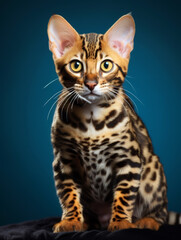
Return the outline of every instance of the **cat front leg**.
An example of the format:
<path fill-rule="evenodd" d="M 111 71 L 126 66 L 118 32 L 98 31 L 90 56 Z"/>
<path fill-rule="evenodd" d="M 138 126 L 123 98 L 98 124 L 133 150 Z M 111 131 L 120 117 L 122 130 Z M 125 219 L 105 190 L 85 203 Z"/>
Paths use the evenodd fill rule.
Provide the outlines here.
<path fill-rule="evenodd" d="M 127 153 L 123 155 L 122 154 L 123 158 L 116 162 L 115 166 L 117 170 L 117 173 L 115 179 L 116 184 L 115 184 L 113 201 L 112 206 L 112 214 L 110 222 L 108 228 L 109 231 L 113 231 L 123 229 L 132 228 L 136 228 L 136 225 L 132 223 L 132 218 L 135 202 L 137 195 L 140 183 L 141 165 L 139 157 L 135 156 L 134 155 L 134 159 L 130 154 L 130 158 L 128 153 Z"/>
<path fill-rule="evenodd" d="M 60 153 L 61 152 L 57 152 L 55 158 L 53 162 L 53 167 L 55 183 L 57 193 L 62 209 L 63 213 L 62 216 L 61 221 L 54 225 L 53 229 L 54 233 L 58 232 L 71 231 L 81 231 L 86 230 L 86 225 L 84 224 L 84 220 L 82 212 L 83 212 L 83 208 L 80 202 L 80 198 L 81 190 L 80 186 L 76 182 L 74 178 L 75 173 L 71 166 L 70 161 L 71 163 L 71 159 L 67 159 L 62 157 Z"/>

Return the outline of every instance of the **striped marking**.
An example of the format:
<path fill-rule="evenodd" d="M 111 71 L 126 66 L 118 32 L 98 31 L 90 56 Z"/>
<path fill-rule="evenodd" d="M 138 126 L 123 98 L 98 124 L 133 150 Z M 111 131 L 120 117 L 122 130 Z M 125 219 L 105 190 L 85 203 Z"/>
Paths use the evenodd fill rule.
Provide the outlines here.
<path fill-rule="evenodd" d="M 98 51 L 102 49 L 101 44 L 102 35 L 94 33 L 88 33 L 90 34 L 85 34 L 81 35 L 82 43 L 82 48 L 85 52 L 86 54 L 86 58 L 93 58 L 93 59 L 97 58 L 97 55 Z"/>

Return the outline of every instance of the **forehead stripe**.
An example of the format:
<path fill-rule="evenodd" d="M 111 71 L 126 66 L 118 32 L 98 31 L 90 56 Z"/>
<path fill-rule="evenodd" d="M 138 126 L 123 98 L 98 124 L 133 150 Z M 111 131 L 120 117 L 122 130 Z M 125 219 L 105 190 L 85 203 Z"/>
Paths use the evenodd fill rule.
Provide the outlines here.
<path fill-rule="evenodd" d="M 98 51 L 102 50 L 101 41 L 103 38 L 103 36 L 100 36 L 99 39 L 99 48 L 97 48 L 95 54 L 95 58 L 97 58 L 97 55 Z"/>
<path fill-rule="evenodd" d="M 81 36 L 83 40 L 83 47 L 82 47 L 83 49 L 86 53 L 86 58 L 96 58 L 97 56 L 97 51 L 101 49 L 100 46 L 101 48 L 100 38 L 100 34 L 92 33 L 88 33 L 90 34 L 85 34 Z"/>
<path fill-rule="evenodd" d="M 82 48 L 85 52 L 86 54 L 86 58 L 88 58 L 88 53 L 85 46 L 85 37 L 81 36 L 82 42 Z"/>

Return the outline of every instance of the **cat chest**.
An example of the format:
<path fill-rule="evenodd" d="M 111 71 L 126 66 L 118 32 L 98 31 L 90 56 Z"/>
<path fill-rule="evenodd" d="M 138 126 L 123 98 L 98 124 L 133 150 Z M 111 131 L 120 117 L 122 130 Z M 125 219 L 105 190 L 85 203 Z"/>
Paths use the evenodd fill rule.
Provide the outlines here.
<path fill-rule="evenodd" d="M 106 199 L 106 198 L 110 192 L 112 183 L 113 175 L 113 150 L 112 148 L 108 146 L 107 140 L 106 139 L 102 145 L 98 142 L 91 144 L 88 141 L 87 144 L 82 146 L 82 157 L 84 172 L 85 179 L 85 183 L 88 187 L 89 188 L 91 193 L 91 197 L 95 200 L 101 201 Z"/>

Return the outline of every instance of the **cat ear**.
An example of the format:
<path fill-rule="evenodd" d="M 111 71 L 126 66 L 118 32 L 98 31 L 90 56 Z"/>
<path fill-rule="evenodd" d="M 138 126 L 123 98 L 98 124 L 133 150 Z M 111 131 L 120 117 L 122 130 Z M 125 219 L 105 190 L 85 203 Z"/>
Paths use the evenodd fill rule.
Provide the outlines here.
<path fill-rule="evenodd" d="M 116 22 L 104 35 L 104 40 L 108 42 L 109 46 L 116 51 L 124 58 L 128 58 L 130 57 L 130 53 L 133 49 L 133 41 L 135 33 L 135 23 L 133 17 L 129 14 L 123 16 L 119 19 Z"/>
<path fill-rule="evenodd" d="M 58 15 L 53 15 L 50 19 L 48 25 L 48 30 L 49 44 L 49 48 L 52 52 L 54 56 L 55 59 L 60 58 L 62 57 L 66 50 L 73 46 L 74 44 L 80 37 L 79 35 L 73 27 L 62 17 Z"/>

